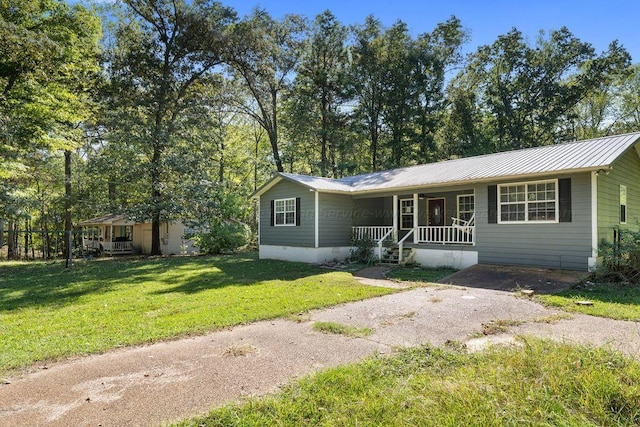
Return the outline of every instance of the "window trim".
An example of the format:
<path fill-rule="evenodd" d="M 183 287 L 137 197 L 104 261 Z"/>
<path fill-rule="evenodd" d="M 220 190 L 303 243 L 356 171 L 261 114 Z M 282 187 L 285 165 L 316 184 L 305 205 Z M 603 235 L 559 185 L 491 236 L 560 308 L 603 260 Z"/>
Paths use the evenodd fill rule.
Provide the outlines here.
<path fill-rule="evenodd" d="M 400 215 L 399 222 L 400 222 L 399 226 L 400 230 L 412 230 L 415 226 L 415 224 L 413 224 L 414 220 L 414 209 L 416 209 L 415 203 L 413 198 L 406 198 L 402 199 L 399 199 L 400 208 L 399 211 Z M 403 227 L 403 217 L 405 216 L 410 216 L 413 226 L 409 228 Z M 411 202 L 412 208 L 411 213 L 403 213 L 403 202 L 407 202 L 405 201 Z"/>
<path fill-rule="evenodd" d="M 558 179 L 551 179 L 531 181 L 526 181 L 507 183 L 497 185 L 497 224 L 548 224 L 559 223 L 559 198 Z M 529 193 L 529 185 L 540 184 L 544 184 L 550 183 L 554 183 L 555 191 L 554 201 L 555 207 L 553 220 L 528 220 L 529 208 L 529 204 L 538 202 L 526 200 Z M 525 207 L 524 217 L 524 221 L 502 221 L 502 208 L 503 204 L 500 199 L 501 193 L 501 189 L 504 187 L 516 186 L 519 185 L 525 185 L 525 201 L 519 203 L 524 203 Z"/>
<path fill-rule="evenodd" d="M 628 217 L 628 189 L 626 185 L 620 183 L 619 188 L 619 223 L 626 226 Z M 623 201 L 623 188 L 624 190 L 624 204 Z M 624 212 L 624 217 L 622 216 Z M 624 206 L 624 211 L 623 209 Z"/>
<path fill-rule="evenodd" d="M 296 217 L 297 219 L 297 211 L 296 200 L 295 196 L 290 198 L 274 199 L 274 226 L 279 227 L 287 227 L 296 226 L 297 224 Z M 287 223 L 287 213 L 291 212 L 293 213 L 293 223 Z M 293 210 L 287 210 L 286 207 L 287 201 L 293 201 Z M 283 213 L 284 223 L 278 223 L 278 213 Z M 283 210 L 279 212 L 278 209 L 278 204 L 282 202 Z"/>
<path fill-rule="evenodd" d="M 470 217 L 471 215 L 472 217 L 475 212 L 475 192 L 473 193 L 467 193 L 459 194 L 457 195 L 456 204 L 456 209 L 457 218 L 461 218 L 460 213 L 461 215 L 460 204 L 460 198 L 463 197 L 473 197 L 473 205 L 474 207 L 472 211 L 463 211 L 466 213 L 471 213 Z"/>

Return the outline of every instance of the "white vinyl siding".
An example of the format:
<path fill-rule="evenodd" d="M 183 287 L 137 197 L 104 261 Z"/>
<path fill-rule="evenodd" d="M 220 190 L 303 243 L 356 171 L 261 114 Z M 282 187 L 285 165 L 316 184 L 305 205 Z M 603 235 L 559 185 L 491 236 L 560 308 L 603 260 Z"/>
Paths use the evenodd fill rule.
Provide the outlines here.
<path fill-rule="evenodd" d="M 279 199 L 274 201 L 275 217 L 274 226 L 295 226 L 296 214 L 296 202 L 295 198 L 289 198 L 287 199 Z"/>
<path fill-rule="evenodd" d="M 498 222 L 503 224 L 507 223 L 541 223 L 558 222 L 558 189 L 557 180 L 552 180 L 523 183 L 505 184 L 498 185 Z"/>

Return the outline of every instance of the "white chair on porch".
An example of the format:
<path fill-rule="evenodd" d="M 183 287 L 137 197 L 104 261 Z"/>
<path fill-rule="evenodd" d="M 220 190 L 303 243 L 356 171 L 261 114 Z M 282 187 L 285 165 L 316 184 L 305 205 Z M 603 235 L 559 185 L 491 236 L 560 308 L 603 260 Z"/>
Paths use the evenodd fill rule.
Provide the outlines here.
<path fill-rule="evenodd" d="M 452 222 L 452 227 L 461 231 L 468 234 L 471 231 L 475 224 L 475 212 L 468 220 L 464 220 L 460 218 L 452 217 L 451 216 Z"/>

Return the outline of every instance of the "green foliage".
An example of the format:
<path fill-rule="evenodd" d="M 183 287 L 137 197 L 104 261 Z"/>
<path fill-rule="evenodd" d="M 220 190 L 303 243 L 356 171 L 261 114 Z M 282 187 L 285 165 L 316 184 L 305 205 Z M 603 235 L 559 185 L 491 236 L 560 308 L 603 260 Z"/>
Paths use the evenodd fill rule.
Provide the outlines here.
<path fill-rule="evenodd" d="M 216 222 L 205 232 L 198 232 L 194 237 L 195 242 L 201 249 L 204 254 L 217 254 L 234 252 L 239 248 L 247 244 L 248 238 L 248 232 L 247 227 L 242 224 L 231 222 Z"/>
<path fill-rule="evenodd" d="M 41 212 L 61 209 L 62 200 L 48 197 L 39 200 L 34 197 L 45 184 L 38 169 L 48 168 L 52 172 L 52 165 L 43 165 L 47 162 L 57 162 L 61 153 L 57 150 L 68 150 L 78 146 L 82 135 L 81 125 L 92 116 L 90 97 L 92 86 L 96 84 L 98 70 L 98 41 L 101 35 L 100 23 L 96 14 L 80 5 L 69 6 L 66 2 L 55 0 L 31 2 L 9 0 L 0 2 L 0 135 L 0 178 L 0 217 L 11 220 L 26 219 L 33 215 L 36 205 Z"/>
<path fill-rule="evenodd" d="M 134 163 L 142 161 L 143 174 L 141 182 L 143 190 L 132 209 L 135 213 L 134 217 L 153 221 L 151 248 L 152 254 L 160 254 L 159 220 L 176 217 L 184 200 L 182 184 L 191 171 L 201 172 L 202 160 L 194 165 L 185 153 L 185 147 L 198 148 L 189 137 L 194 128 L 194 117 L 202 116 L 205 125 L 215 126 L 207 115 L 201 113 L 212 105 L 212 90 L 216 82 L 214 68 L 222 64 L 229 47 L 229 29 L 236 19 L 235 12 L 217 2 L 203 1 L 192 2 L 174 1 L 126 0 L 125 14 L 118 23 L 115 32 L 115 41 L 107 51 L 107 68 L 109 84 L 103 93 L 108 133 L 106 139 L 114 144 L 117 151 L 122 145 L 135 147 L 135 157 L 128 161 Z M 195 158 L 203 159 L 201 152 Z M 117 182 L 117 175 L 110 179 Z"/>
<path fill-rule="evenodd" d="M 366 168 L 375 170 L 429 161 L 438 158 L 435 134 L 441 123 L 446 104 L 444 81 L 447 69 L 461 62 L 460 49 L 468 37 L 459 20 L 454 17 L 443 23 L 438 24 L 433 32 L 421 34 L 414 39 L 405 23 L 399 20 L 388 29 L 384 29 L 379 20 L 369 15 L 364 24 L 354 30 L 353 61 L 350 83 L 355 94 L 356 106 L 354 117 L 356 127 L 366 134 L 370 147 L 371 165 Z"/>
<path fill-rule="evenodd" d="M 565 125 L 574 119 L 575 108 L 583 99 L 599 91 L 603 86 L 610 85 L 616 77 L 626 73 L 630 64 L 630 55 L 616 42 L 612 42 L 607 51 L 597 55 L 591 45 L 577 38 L 565 27 L 549 33 L 547 37 L 542 33 L 534 46 L 529 46 L 522 33 L 515 28 L 508 33 L 500 36 L 493 44 L 481 47 L 471 56 L 469 64 L 454 82 L 456 96 L 461 95 L 469 99 L 470 91 L 476 96 L 477 107 L 461 110 L 464 104 L 458 104 L 453 111 L 464 114 L 483 114 L 479 117 L 465 117 L 462 135 L 470 136 L 483 133 L 491 139 L 486 151 L 499 151 L 553 144 L 561 140 L 574 138 L 573 130 Z M 470 130 L 468 121 L 473 123 L 474 130 Z M 468 142 L 465 137 L 460 143 L 464 145 Z M 462 102 L 465 98 L 457 98 Z"/>
<path fill-rule="evenodd" d="M 365 337 L 369 335 L 373 332 L 372 329 L 366 327 L 362 328 L 355 327 L 334 322 L 315 322 L 313 326 L 314 330 L 325 333 L 337 334 L 346 336 L 351 337 Z"/>
<path fill-rule="evenodd" d="M 227 54 L 226 61 L 237 80 L 241 81 L 248 94 L 246 97 L 235 97 L 230 99 L 238 109 L 250 117 L 266 131 L 272 150 L 273 160 L 277 171 L 284 172 L 279 146 L 278 130 L 279 112 L 281 105 L 280 97 L 290 89 L 292 77 L 303 53 L 304 35 L 307 29 L 306 20 L 301 16 L 290 14 L 279 20 L 272 18 L 265 10 L 255 9 L 253 13 L 234 28 L 232 48 Z"/>
<path fill-rule="evenodd" d="M 107 3 L 103 39 L 97 12 L 60 0 L 22 1 L 0 1 L 0 167 L 0 216 L 7 221 L 31 221 L 35 228 L 59 228 L 64 202 L 72 202 L 74 222 L 108 212 L 124 213 L 135 219 L 176 219 L 200 221 L 236 219 L 257 227 L 247 196 L 269 177 L 273 170 L 337 177 L 381 169 L 587 137 L 637 130 L 640 121 L 638 65 L 630 69 L 627 51 L 614 42 L 601 54 L 563 28 L 542 35 L 531 45 L 516 28 L 462 61 L 461 50 L 469 35 L 462 22 L 453 16 L 425 33 L 414 35 L 402 20 L 386 27 L 372 15 L 359 25 L 347 26 L 326 10 L 311 22 L 295 14 L 276 19 L 261 9 L 238 21 L 234 10 L 213 1 L 130 0 Z M 71 197 L 64 197 L 60 150 L 74 149 Z M 215 211 L 229 193 L 235 194 L 240 213 L 224 216 Z M 445 88 L 445 78 L 455 69 L 461 71 Z"/>
<path fill-rule="evenodd" d="M 626 228 L 616 227 L 615 230 L 618 237 L 617 241 L 602 240 L 599 246 L 599 254 L 603 260 L 601 268 L 597 269 L 597 280 L 620 281 L 636 283 L 640 283 L 640 229 L 634 231 Z"/>
<path fill-rule="evenodd" d="M 350 249 L 350 253 L 349 260 L 353 262 L 367 264 L 373 264 L 379 261 L 374 254 L 374 247 L 375 243 L 372 239 L 368 238 L 352 238 L 352 248 Z"/>
<path fill-rule="evenodd" d="M 346 45 L 348 33 L 347 28 L 341 24 L 331 12 L 326 11 L 316 17 L 309 36 L 287 105 L 286 112 L 283 122 L 287 127 L 287 132 L 294 140 L 291 148 L 298 150 L 308 149 L 305 145 L 311 146 L 310 152 L 319 152 L 319 157 L 312 154 L 307 161 L 311 167 L 310 172 L 322 176 L 341 177 L 349 166 L 340 160 L 349 158 L 347 139 L 353 136 L 346 134 L 347 115 L 345 111 L 346 103 L 349 99 L 348 84 L 348 57 Z"/>
<path fill-rule="evenodd" d="M 640 321 L 640 286 L 616 283 L 599 283 L 585 282 L 576 286 L 553 295 L 539 295 L 535 298 L 547 305 L 560 308 L 565 311 L 576 312 L 619 320 Z M 592 305 L 576 304 L 580 301 L 590 301 Z"/>
<path fill-rule="evenodd" d="M 347 272 L 330 272 L 310 265 L 257 259 L 253 253 L 220 257 L 180 257 L 145 259 L 107 259 L 77 262 L 72 272 L 64 271 L 58 265 L 38 262 L 6 262 L 0 270 L 0 321 L 2 332 L 0 343 L 0 371 L 67 356 L 95 353 L 126 345 L 135 345 L 200 333 L 263 319 L 281 317 L 335 304 L 391 293 L 392 290 L 361 285 Z"/>
<path fill-rule="evenodd" d="M 360 363 L 326 370 L 303 379 L 275 396 L 252 399 L 242 404 L 225 406 L 201 418 L 181 423 L 182 426 L 261 426 L 265 425 L 294 426 L 306 425 L 323 426 L 347 425 L 406 426 L 480 425 L 485 426 L 519 425 L 524 426 L 555 425 L 578 426 L 601 426 L 636 425 L 640 420 L 640 365 L 638 361 L 604 349 L 575 346 L 527 338 L 520 347 L 494 347 L 482 353 L 469 354 L 459 349 L 440 349 L 429 346 L 405 349 L 390 357 L 374 357 Z"/>

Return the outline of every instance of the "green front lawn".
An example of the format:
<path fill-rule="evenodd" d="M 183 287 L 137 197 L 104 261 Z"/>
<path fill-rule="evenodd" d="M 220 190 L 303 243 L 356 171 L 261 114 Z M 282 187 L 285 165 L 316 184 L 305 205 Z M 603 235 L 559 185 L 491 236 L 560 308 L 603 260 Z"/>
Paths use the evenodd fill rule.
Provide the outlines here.
<path fill-rule="evenodd" d="M 348 272 L 336 272 L 304 264 L 255 259 L 255 255 L 242 254 L 233 256 L 136 259 L 100 259 L 76 262 L 72 272 L 65 271 L 59 263 L 21 262 L 5 262 L 0 265 L 0 372 L 62 357 L 100 352 L 122 346 L 134 345 L 194 334 L 263 319 L 275 318 L 316 308 L 391 293 L 390 289 L 360 285 Z"/>
<path fill-rule="evenodd" d="M 468 354 L 463 350 L 426 347 L 402 350 L 396 356 L 371 358 L 359 363 L 327 370 L 305 378 L 276 395 L 214 410 L 208 416 L 183 422 L 180 426 L 282 426 L 510 426 L 630 426 L 640 424 L 640 365 L 637 361 L 603 349 L 573 346 L 529 338 L 520 348 L 498 347 L 482 353 Z"/>
<path fill-rule="evenodd" d="M 640 286 L 636 285 L 610 284 L 587 284 L 581 284 L 553 295 L 538 295 L 537 299 L 547 305 L 561 308 L 566 311 L 578 312 L 590 315 L 610 318 L 620 320 L 640 321 Z M 594 305 L 579 305 L 578 301 L 589 301 Z"/>

